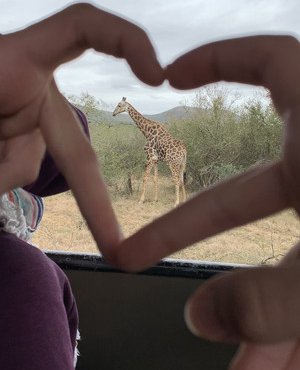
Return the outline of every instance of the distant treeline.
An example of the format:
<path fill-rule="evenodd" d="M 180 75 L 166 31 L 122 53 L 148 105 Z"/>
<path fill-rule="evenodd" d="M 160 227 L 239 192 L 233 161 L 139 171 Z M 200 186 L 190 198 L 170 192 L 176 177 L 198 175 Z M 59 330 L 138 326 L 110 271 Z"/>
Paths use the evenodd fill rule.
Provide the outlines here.
<path fill-rule="evenodd" d="M 256 164 L 270 161 L 279 158 L 282 133 L 282 124 L 276 112 L 267 95 L 238 104 L 229 103 L 226 94 L 221 90 L 211 90 L 207 89 L 203 92 L 196 94 L 192 109 L 186 108 L 187 112 L 186 118 L 171 121 L 165 126 L 175 137 L 182 140 L 187 148 L 187 185 L 191 192 L 210 185 L 228 176 L 236 174 Z M 117 193 L 132 193 L 132 179 L 141 179 L 143 174 L 145 162 L 145 156 L 143 148 L 145 144 L 145 138 L 135 125 L 113 125 L 108 121 L 100 125 L 90 124 L 93 146 L 100 160 L 104 175 L 109 186 Z M 159 172 L 168 175 L 168 167 L 162 165 Z"/>

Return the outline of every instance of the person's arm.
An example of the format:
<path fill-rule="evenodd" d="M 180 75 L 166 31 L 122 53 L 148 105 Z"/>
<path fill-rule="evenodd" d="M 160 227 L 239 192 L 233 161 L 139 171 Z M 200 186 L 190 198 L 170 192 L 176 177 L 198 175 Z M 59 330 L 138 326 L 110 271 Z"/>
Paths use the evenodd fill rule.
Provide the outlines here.
<path fill-rule="evenodd" d="M 1 330 L 0 343 L 0 368 L 7 370 L 21 369 L 26 370 L 74 370 L 74 351 L 76 347 L 76 334 L 78 327 L 78 314 L 75 300 L 69 282 L 63 271 L 40 250 L 10 233 L 0 232 L 0 288 L 1 292 L 0 311 L 0 326 Z"/>

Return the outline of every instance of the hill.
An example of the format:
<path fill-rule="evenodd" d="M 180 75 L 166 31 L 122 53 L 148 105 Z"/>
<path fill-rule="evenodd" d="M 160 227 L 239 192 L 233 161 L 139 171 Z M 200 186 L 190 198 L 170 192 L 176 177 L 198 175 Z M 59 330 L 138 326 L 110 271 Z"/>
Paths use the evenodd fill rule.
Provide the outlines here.
<path fill-rule="evenodd" d="M 127 113 L 123 113 L 118 115 L 114 117 L 112 116 L 112 112 L 103 110 L 93 109 L 93 111 L 87 113 L 88 118 L 91 123 L 97 124 L 101 123 L 108 122 L 112 124 L 124 123 L 129 124 L 133 124 L 131 117 Z M 195 108 L 181 106 L 177 106 L 169 110 L 156 114 L 148 115 L 144 115 L 146 118 L 163 123 L 167 123 L 172 121 L 186 118 L 190 111 Z"/>

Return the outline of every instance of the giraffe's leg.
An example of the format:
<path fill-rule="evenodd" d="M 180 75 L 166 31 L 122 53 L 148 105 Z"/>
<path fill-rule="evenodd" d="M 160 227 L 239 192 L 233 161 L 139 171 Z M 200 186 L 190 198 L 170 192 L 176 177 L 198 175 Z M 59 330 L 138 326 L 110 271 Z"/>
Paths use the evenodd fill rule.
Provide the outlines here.
<path fill-rule="evenodd" d="M 157 203 L 158 199 L 158 164 L 156 161 L 154 164 L 154 180 L 155 196 L 155 200 Z"/>
<path fill-rule="evenodd" d="M 175 186 L 175 197 L 176 195 L 175 204 L 174 206 L 177 206 L 180 202 L 180 187 L 181 181 L 178 175 L 179 170 L 176 166 L 170 165 L 170 168 L 172 176 Z"/>
<path fill-rule="evenodd" d="M 152 161 L 148 161 L 146 165 L 146 167 L 143 179 L 143 184 L 142 193 L 140 198 L 139 203 L 143 203 L 145 200 L 146 185 L 153 166 L 153 162 Z"/>
<path fill-rule="evenodd" d="M 185 202 L 187 198 L 186 193 L 185 186 L 183 182 L 182 185 L 182 192 L 183 196 L 182 201 Z"/>

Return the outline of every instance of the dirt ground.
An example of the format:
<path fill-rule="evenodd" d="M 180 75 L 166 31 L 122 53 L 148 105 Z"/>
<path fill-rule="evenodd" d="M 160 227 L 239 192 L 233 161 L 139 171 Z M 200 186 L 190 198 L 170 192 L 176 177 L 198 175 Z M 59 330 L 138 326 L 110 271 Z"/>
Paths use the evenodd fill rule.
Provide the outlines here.
<path fill-rule="evenodd" d="M 299 221 L 293 212 L 289 210 L 277 215 L 219 235 L 193 245 L 171 256 L 175 258 L 194 260 L 249 264 L 275 263 L 299 239 L 300 235 Z M 98 253 L 97 248 L 70 192 L 45 198 L 45 214 L 39 230 L 33 235 L 33 242 L 42 249 L 51 250 L 59 250 L 90 253 Z M 114 200 L 113 205 L 124 232 L 126 236 L 130 235 L 146 224 L 172 208 L 173 200 L 172 192 L 166 191 L 158 202 L 146 201 L 143 205 L 139 204 L 137 196 Z"/>

